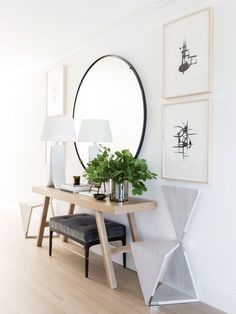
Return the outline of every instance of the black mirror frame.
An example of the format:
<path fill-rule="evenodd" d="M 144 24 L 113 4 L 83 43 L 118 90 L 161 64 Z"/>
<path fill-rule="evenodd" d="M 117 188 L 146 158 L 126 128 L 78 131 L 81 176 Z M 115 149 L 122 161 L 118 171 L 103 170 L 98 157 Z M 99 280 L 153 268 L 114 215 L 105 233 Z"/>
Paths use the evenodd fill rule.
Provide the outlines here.
<path fill-rule="evenodd" d="M 140 152 L 144 139 L 146 128 L 147 116 L 147 112 L 146 99 L 144 89 L 140 78 L 136 70 L 131 63 L 124 58 L 120 56 L 112 54 L 108 54 L 101 57 L 95 60 L 88 68 L 84 74 L 77 89 L 73 107 L 73 111 L 72 118 L 74 119 L 77 98 L 82 84 L 84 79 L 91 68 L 99 61 L 107 57 L 114 57 L 119 59 L 125 62 L 133 72 L 138 82 L 141 92 L 143 104 L 143 124 L 142 131 L 138 147 L 136 152 L 134 158 L 137 158 Z M 86 169 L 86 168 L 80 156 L 78 149 L 76 145 L 76 142 L 74 142 L 74 146 L 79 160 L 83 168 Z"/>

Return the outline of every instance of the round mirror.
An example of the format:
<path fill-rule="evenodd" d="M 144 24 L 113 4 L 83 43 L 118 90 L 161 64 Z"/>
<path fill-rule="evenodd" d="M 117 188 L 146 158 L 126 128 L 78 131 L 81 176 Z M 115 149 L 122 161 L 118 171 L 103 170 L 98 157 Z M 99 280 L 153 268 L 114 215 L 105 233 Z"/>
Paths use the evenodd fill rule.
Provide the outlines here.
<path fill-rule="evenodd" d="M 106 55 L 96 60 L 86 71 L 78 87 L 74 103 L 73 114 L 78 136 L 78 141 L 75 145 L 76 152 L 81 163 L 84 169 L 89 160 L 89 146 L 95 142 L 104 146 L 110 147 L 113 152 L 117 150 L 128 148 L 136 158 L 140 151 L 145 133 L 146 121 L 146 104 L 144 90 L 140 79 L 134 67 L 126 60 L 120 56 L 112 55 Z M 97 134 L 100 132 L 97 127 L 102 121 L 109 125 L 111 136 L 98 136 L 99 140 L 95 137 L 93 141 L 93 129 L 97 130 Z M 86 124 L 86 130 L 84 133 L 84 124 Z M 81 133 L 83 124 L 83 137 Z"/>

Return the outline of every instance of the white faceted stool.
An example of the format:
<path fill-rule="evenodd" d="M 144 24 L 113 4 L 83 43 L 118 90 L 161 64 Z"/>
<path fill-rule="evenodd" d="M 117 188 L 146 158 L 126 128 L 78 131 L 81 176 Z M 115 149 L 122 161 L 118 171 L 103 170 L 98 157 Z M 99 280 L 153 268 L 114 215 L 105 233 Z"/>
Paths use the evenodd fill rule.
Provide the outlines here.
<path fill-rule="evenodd" d="M 163 186 L 163 192 L 172 220 L 176 235 L 176 240 L 158 239 L 154 241 L 148 241 L 132 242 L 131 247 L 138 275 L 145 302 L 148 305 L 158 305 L 193 302 L 199 301 L 199 296 L 196 288 L 183 242 L 184 236 L 186 232 L 197 201 L 199 194 L 198 190 L 168 186 Z"/>
<path fill-rule="evenodd" d="M 32 215 L 34 209 L 38 208 L 43 207 L 43 204 L 39 203 L 29 202 L 20 203 L 21 214 L 23 229 L 25 237 L 26 238 L 35 238 L 38 236 L 34 235 L 30 235 L 29 232 Z M 54 210 L 52 202 L 50 202 L 51 215 L 54 216 Z"/>

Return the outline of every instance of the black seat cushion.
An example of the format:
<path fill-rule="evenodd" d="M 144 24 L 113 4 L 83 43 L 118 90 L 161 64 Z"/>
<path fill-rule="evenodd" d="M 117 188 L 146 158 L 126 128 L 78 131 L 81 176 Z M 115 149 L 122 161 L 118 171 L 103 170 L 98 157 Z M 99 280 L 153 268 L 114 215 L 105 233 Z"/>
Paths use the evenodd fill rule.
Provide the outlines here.
<path fill-rule="evenodd" d="M 79 242 L 86 243 L 97 241 L 99 242 L 99 239 L 95 216 L 93 215 L 83 213 L 83 214 L 68 215 L 52 217 L 49 222 L 50 230 L 55 232 L 60 233 L 79 241 Z M 113 238 L 125 236 L 126 234 L 126 226 L 119 223 L 115 222 L 105 219 L 105 225 L 107 233 L 108 240 Z"/>

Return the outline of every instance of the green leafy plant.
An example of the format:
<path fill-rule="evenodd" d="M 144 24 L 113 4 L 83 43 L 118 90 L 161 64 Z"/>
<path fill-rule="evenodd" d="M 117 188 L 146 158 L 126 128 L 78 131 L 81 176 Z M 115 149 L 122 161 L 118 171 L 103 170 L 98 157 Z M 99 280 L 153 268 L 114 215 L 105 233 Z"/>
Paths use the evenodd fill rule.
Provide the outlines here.
<path fill-rule="evenodd" d="M 116 183 L 121 183 L 126 180 L 132 185 L 132 195 L 141 195 L 145 191 L 147 191 L 144 181 L 151 179 L 156 179 L 157 175 L 149 170 L 145 159 L 138 159 L 134 158 L 130 151 L 127 149 L 120 151 L 116 151 L 113 155 L 109 148 L 103 147 L 101 145 L 100 153 L 93 160 L 88 163 L 84 176 L 90 181 L 94 182 L 99 183 L 105 182 L 111 179 Z"/>

